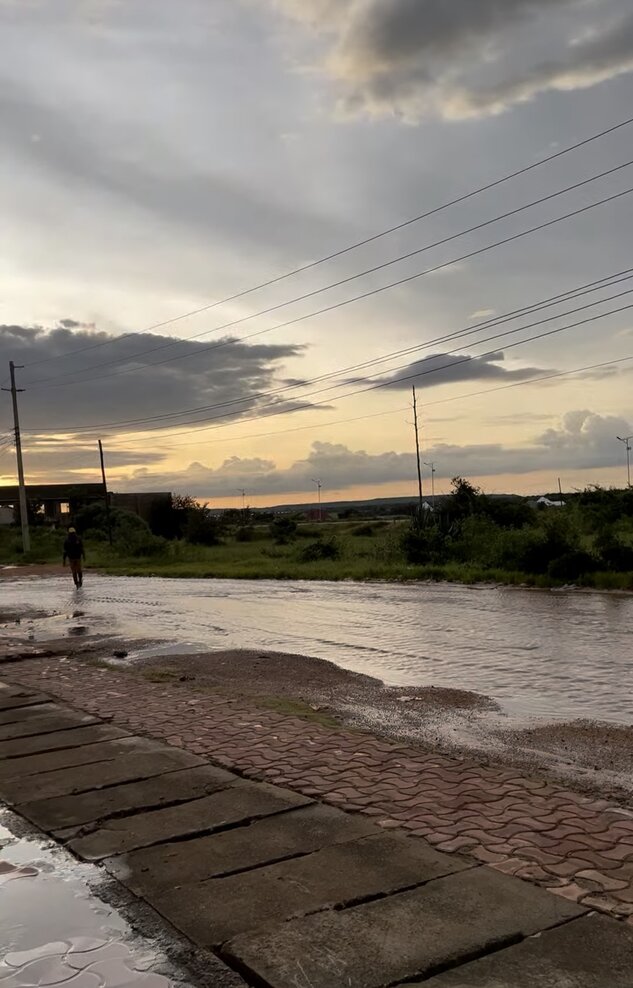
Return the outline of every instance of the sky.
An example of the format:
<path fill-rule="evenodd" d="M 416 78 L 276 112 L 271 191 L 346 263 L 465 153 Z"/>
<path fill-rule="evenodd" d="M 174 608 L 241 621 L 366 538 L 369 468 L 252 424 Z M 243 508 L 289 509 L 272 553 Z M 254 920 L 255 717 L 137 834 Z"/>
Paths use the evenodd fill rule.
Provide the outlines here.
<path fill-rule="evenodd" d="M 452 476 L 466 476 L 490 492 L 542 493 L 547 491 L 626 483 L 625 449 L 616 437 L 633 435 L 633 122 L 633 10 L 626 0 L 152 0 L 0 0 L 0 380 L 8 387 L 8 361 L 16 362 L 27 481 L 99 481 L 98 437 L 103 440 L 111 490 L 169 490 L 225 506 L 241 504 L 244 489 L 252 506 L 314 500 L 318 479 L 326 499 L 414 495 L 417 487 L 411 387 L 416 386 L 426 492 L 434 463 L 436 491 L 448 490 Z M 0 484 L 16 483 L 10 394 L 0 394 Z"/>

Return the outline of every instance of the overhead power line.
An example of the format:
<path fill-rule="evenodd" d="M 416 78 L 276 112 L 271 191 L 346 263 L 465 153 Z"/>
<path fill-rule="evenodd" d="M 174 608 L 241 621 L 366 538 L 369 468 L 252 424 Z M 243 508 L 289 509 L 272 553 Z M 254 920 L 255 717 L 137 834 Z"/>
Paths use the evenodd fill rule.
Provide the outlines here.
<path fill-rule="evenodd" d="M 633 354 L 623 357 L 570 369 L 565 371 L 552 373 L 473 392 L 463 393 L 427 402 L 421 402 L 419 407 L 426 408 L 441 404 L 477 397 L 533 384 L 538 384 L 561 378 L 614 366 L 633 361 Z M 271 432 L 249 434 L 244 436 L 227 436 L 215 439 L 204 440 L 204 445 L 227 443 L 274 437 L 294 433 L 308 431 L 318 431 L 336 426 L 400 414 L 410 411 L 410 404 L 386 411 L 331 421 L 314 425 L 292 427 Z M 167 449 L 184 448 L 194 446 L 198 448 L 203 443 L 199 440 L 182 443 L 170 442 Z M 117 441 L 113 449 L 124 448 L 138 444 L 131 441 Z"/>
<path fill-rule="evenodd" d="M 140 418 L 75 427 L 74 431 L 90 431 L 95 428 L 138 425 L 150 421 L 160 421 L 250 402 L 292 391 L 301 390 L 320 382 L 408 355 L 458 339 L 464 339 L 480 332 L 576 299 L 597 291 L 609 289 L 633 278 L 633 268 L 628 268 L 555 295 L 481 321 L 403 349 L 389 352 L 378 357 L 353 365 L 347 366 L 311 379 L 252 395 L 182 409 Z M 64 431 L 49 427 L 45 427 L 40 431 Z M 609 299 L 597 299 L 590 305 L 596 305 Z M 555 318 L 562 318 L 570 312 L 558 314 Z"/>
<path fill-rule="evenodd" d="M 633 158 L 625 162 L 534 200 L 463 230 L 334 282 L 273 305 L 189 337 L 185 340 L 181 339 L 172 340 L 141 350 L 130 356 L 117 358 L 81 369 L 79 373 L 122 364 L 135 363 L 139 358 L 155 352 L 162 351 L 209 334 L 233 328 L 263 316 L 269 315 L 291 305 L 306 301 L 407 260 L 481 230 L 533 208 L 577 190 L 603 178 L 613 175 L 633 165 Z M 149 364 L 144 362 L 144 366 L 152 367 L 198 355 L 207 350 L 233 343 L 233 340 L 225 340 L 209 346 Z M 78 373 L 74 370 L 28 382 L 33 387 L 71 377 Z M 273 327 L 252 335 L 262 335 L 281 327 Z M 134 367 L 117 373 L 138 372 L 138 368 Z M 378 290 L 383 291 L 393 286 L 387 285 Z M 66 382 L 62 380 L 59 386 L 65 386 Z M 76 381 L 69 381 L 72 386 Z"/>
<path fill-rule="evenodd" d="M 364 388 L 359 388 L 341 395 L 334 396 L 334 400 L 338 401 L 354 396 L 420 379 L 470 362 L 476 359 L 481 360 L 493 356 L 499 347 L 481 354 L 468 355 L 443 365 L 374 384 Z M 553 336 L 569 330 L 593 323 L 607 317 L 633 308 L 632 303 L 566 325 L 540 333 L 522 340 L 503 345 L 503 349 L 507 351 L 529 343 Z M 242 421 L 257 420 L 283 414 L 292 414 L 298 411 L 311 410 L 327 402 L 317 402 L 291 408 L 275 406 L 271 412 L 259 412 L 255 415 L 246 417 Z M 226 413 L 201 419 L 194 419 L 184 425 L 202 421 L 209 422 L 225 418 Z M 551 317 L 528 326 L 520 327 L 519 331 L 534 327 L 551 321 Z M 509 334 L 504 333 L 478 341 L 479 345 Z M 234 425 L 233 421 L 214 428 L 223 428 Z M 206 431 L 204 428 L 191 430 L 189 432 Z M 105 426 L 91 426 L 91 431 Z M 566 313 L 552 318 L 559 318 L 572 313 Z M 56 432 L 65 432 L 63 428 L 57 428 Z M 71 428 L 65 431 L 74 432 Z M 622 294 L 630 294 L 631 290 Z M 180 432 L 180 436 L 188 433 Z M 36 433 L 40 430 L 30 430 Z"/>
<path fill-rule="evenodd" d="M 242 298 L 257 291 L 274 285 L 370 244 L 471 199 L 541 167 L 631 125 L 633 121 L 632 116 L 575 143 L 470 191 L 419 214 L 409 218 L 402 222 L 322 257 L 224 298 L 162 321 L 151 324 L 141 331 L 127 333 L 115 338 L 97 342 L 56 355 L 35 360 L 24 366 L 29 367 L 100 348 L 107 345 L 112 345 L 134 336 L 141 332 L 151 332 Z"/>

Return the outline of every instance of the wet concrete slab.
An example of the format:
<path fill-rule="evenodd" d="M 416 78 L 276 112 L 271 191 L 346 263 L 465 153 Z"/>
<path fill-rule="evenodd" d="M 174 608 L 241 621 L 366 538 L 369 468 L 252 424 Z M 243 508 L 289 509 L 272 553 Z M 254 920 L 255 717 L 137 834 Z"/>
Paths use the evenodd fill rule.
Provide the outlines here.
<path fill-rule="evenodd" d="M 551 988 L 630 988 L 633 983 L 633 929 L 606 917 L 590 916 L 573 922 L 477 960 L 424 982 L 424 988 Z M 421 982 L 408 988 L 422 988 Z"/>
<path fill-rule="evenodd" d="M 196 767 L 173 771 L 152 778 L 90 791 L 74 795 L 57 797 L 20 804 L 20 812 L 39 827 L 50 832 L 97 822 L 115 814 L 130 813 L 136 810 L 147 810 L 200 798 L 238 782 L 238 777 L 222 769 L 206 765 Z"/>
<path fill-rule="evenodd" d="M 242 979 L 210 954 L 199 952 L 191 958 L 191 949 L 170 930 L 146 912 L 134 910 L 131 925 L 121 912 L 112 905 L 112 883 L 104 883 L 98 868 L 80 864 L 62 850 L 45 841 L 15 837 L 9 828 L 13 822 L 19 831 L 19 821 L 0 810 L 0 982 L 4 988 L 31 988 L 57 985 L 72 988 L 187 988 L 194 983 L 203 988 L 245 988 Z"/>
<path fill-rule="evenodd" d="M 50 698 L 44 694 L 40 693 L 33 693 L 22 695 L 5 695 L 4 691 L 0 691 L 0 711 L 6 711 L 23 707 L 27 707 L 36 704 L 50 702 Z"/>
<path fill-rule="evenodd" d="M 382 832 L 365 817 L 350 815 L 322 804 L 313 804 L 276 817 L 262 819 L 246 826 L 182 842 L 162 844 L 106 860 L 106 869 L 137 894 L 145 895 L 182 884 L 193 883 L 316 851 L 324 847 L 354 840 Z"/>
<path fill-rule="evenodd" d="M 328 912 L 286 922 L 266 930 L 240 936 L 225 945 L 223 953 L 272 988 L 295 988 L 298 984 L 319 988 L 375 988 L 430 975 L 439 968 L 457 964 L 477 954 L 552 927 L 584 914 L 585 910 L 546 891 L 482 867 L 439 879 L 417 889 L 348 909 Z"/>
<path fill-rule="evenodd" d="M 294 793 L 271 786 L 240 781 L 231 787 L 204 798 L 175 807 L 161 809 L 112 820 L 92 833 L 69 840 L 69 847 L 80 857 L 86 860 L 98 860 L 189 835 L 208 833 L 252 820 L 285 812 L 293 807 L 310 804 L 310 800 Z"/>
<path fill-rule="evenodd" d="M 29 702 L 28 704 L 17 707 L 15 706 L 0 710 L 0 725 L 27 722 L 35 718 L 46 716 L 50 717 L 66 711 L 60 707 L 49 699 L 44 702 L 37 703 Z"/>
<path fill-rule="evenodd" d="M 49 752 L 71 748 L 102 741 L 112 740 L 130 736 L 128 731 L 108 724 L 89 722 L 87 725 L 39 735 L 0 741 L 0 765 L 4 759 L 19 757 L 42 752 Z"/>
<path fill-rule="evenodd" d="M 149 753 L 161 749 L 155 742 L 140 738 L 124 737 L 124 738 L 87 744 L 80 747 L 63 749 L 50 752 L 44 752 L 0 761 L 0 782 L 21 779 L 41 773 L 124 758 L 132 754 Z"/>
<path fill-rule="evenodd" d="M 0 796 L 12 807 L 31 800 L 35 793 L 42 799 L 71 794 L 151 777 L 180 768 L 195 767 L 204 764 L 203 760 L 183 750 L 155 744 L 152 750 L 131 751 L 117 760 L 100 762 L 96 765 L 84 765 L 41 773 L 21 779 L 0 780 Z"/>
<path fill-rule="evenodd" d="M 68 709 L 58 714 L 38 717 L 30 720 L 0 726 L 0 742 L 55 732 L 92 724 L 98 723 L 97 718 L 87 714 L 74 713 Z"/>
<path fill-rule="evenodd" d="M 435 879 L 471 868 L 476 865 L 436 851 L 418 840 L 383 834 L 327 848 L 309 855 L 244 873 L 148 895 L 148 901 L 166 918 L 192 940 L 203 946 L 218 946 L 242 933 L 320 910 L 331 909 L 371 897 L 386 895 Z"/>

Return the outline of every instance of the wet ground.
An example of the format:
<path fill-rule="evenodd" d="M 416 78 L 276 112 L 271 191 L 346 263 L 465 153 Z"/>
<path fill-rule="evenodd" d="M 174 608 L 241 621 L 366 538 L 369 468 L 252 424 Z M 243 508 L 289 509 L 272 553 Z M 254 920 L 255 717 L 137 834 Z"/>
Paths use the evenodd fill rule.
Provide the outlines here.
<path fill-rule="evenodd" d="M 34 836 L 18 836 L 23 828 L 19 819 L 0 808 L 0 983 L 3 988 L 30 988 L 34 986 L 70 985 L 75 988 L 171 988 L 191 983 L 184 971 L 177 970 L 167 957 L 158 939 L 145 939 L 136 934 L 122 915 L 98 894 L 103 881 L 100 869 L 79 863 L 65 851 L 50 842 Z"/>
<path fill-rule="evenodd" d="M 522 718 L 529 714 L 558 719 L 590 718 L 630 725 L 633 721 L 633 673 L 630 658 L 630 634 L 633 623 L 633 597 L 625 595 L 527 591 L 517 589 L 447 585 L 352 584 L 105 577 L 89 574 L 82 592 L 72 592 L 68 577 L 43 580 L 19 579 L 2 583 L 2 606 L 8 609 L 28 607 L 58 613 L 61 617 L 38 623 L 35 637 L 48 638 L 68 634 L 67 614 L 82 610 L 78 634 L 89 633 L 167 641 L 162 653 L 222 649 L 252 649 L 320 656 L 349 671 L 370 675 L 394 686 L 436 686 L 469 690 L 492 697 L 506 713 Z"/>

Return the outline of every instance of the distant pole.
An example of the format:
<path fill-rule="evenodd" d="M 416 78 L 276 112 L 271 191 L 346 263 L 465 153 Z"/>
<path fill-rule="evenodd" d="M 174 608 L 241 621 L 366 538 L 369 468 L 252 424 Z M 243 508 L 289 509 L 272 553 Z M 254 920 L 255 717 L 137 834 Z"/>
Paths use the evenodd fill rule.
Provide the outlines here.
<path fill-rule="evenodd" d="M 416 445 L 417 468 L 418 478 L 419 503 L 420 517 L 422 517 L 423 507 L 423 490 L 419 433 L 418 417 L 417 412 L 417 399 L 415 385 L 412 389 L 413 399 L 414 422 Z"/>
<path fill-rule="evenodd" d="M 615 437 L 626 446 L 627 471 L 627 484 L 630 489 L 631 487 L 631 470 L 630 466 L 631 442 L 633 439 L 633 435 L 626 437 Z"/>
<path fill-rule="evenodd" d="M 246 489 L 237 489 L 237 494 L 241 494 L 242 502 L 242 513 L 244 517 L 246 513 Z"/>
<path fill-rule="evenodd" d="M 558 485 L 560 501 L 562 502 L 563 498 L 562 491 L 561 480 L 559 476 L 558 481 Z"/>
<path fill-rule="evenodd" d="M 28 518 L 28 510 L 22 453 L 17 394 L 25 389 L 16 388 L 15 374 L 16 366 L 13 361 L 9 361 L 11 385 L 10 389 L 2 389 L 11 393 L 12 397 L 15 441 L 19 487 L 20 518 L 22 535 L 23 550 L 25 554 L 30 551 L 30 536 Z M 17 369 L 22 369 L 19 365 Z"/>
<path fill-rule="evenodd" d="M 317 487 L 318 501 L 318 519 L 320 523 L 323 520 L 321 502 L 321 497 L 322 483 L 320 479 L 313 479 L 313 483 L 315 483 Z"/>
<path fill-rule="evenodd" d="M 435 463 L 433 462 L 424 462 L 430 468 L 431 472 L 432 499 L 432 504 L 433 510 L 435 507 L 435 491 L 434 478 L 436 470 Z"/>
<path fill-rule="evenodd" d="M 102 441 L 98 439 L 98 444 L 100 459 L 102 478 L 104 493 L 107 526 L 109 543 L 112 547 L 113 541 L 109 497 L 106 476 Z"/>

